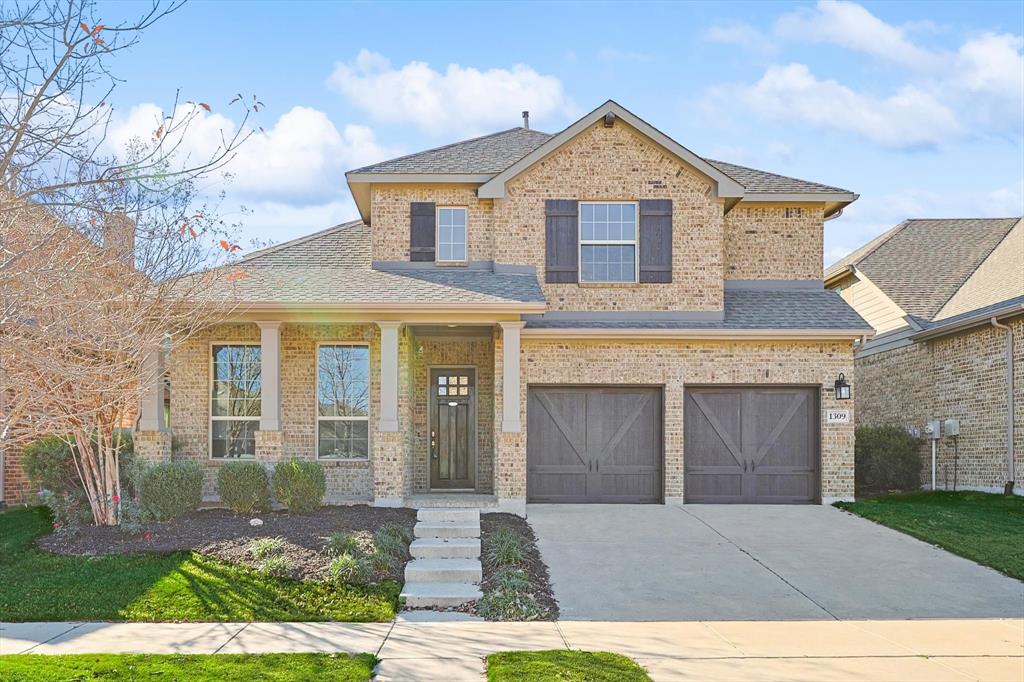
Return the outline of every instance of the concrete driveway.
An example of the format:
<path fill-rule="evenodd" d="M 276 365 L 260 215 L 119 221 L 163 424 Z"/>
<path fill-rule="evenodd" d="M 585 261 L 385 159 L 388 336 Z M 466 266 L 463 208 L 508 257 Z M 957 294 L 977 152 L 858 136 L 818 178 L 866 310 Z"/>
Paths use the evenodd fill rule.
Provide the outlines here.
<path fill-rule="evenodd" d="M 894 531 L 828 506 L 660 505 L 528 505 L 527 512 L 549 570 L 563 620 L 787 620 L 1023 617 L 1024 613 L 1024 583 Z"/>

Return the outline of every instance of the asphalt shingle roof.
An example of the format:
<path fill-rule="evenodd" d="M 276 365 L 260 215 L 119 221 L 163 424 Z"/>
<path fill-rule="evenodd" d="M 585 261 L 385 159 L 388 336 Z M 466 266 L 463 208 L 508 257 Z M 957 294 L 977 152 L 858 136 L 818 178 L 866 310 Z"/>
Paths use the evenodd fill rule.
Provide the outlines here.
<path fill-rule="evenodd" d="M 646 329 L 687 330 L 854 330 L 866 333 L 873 331 L 870 325 L 845 302 L 838 293 L 830 290 L 788 291 L 724 291 L 724 319 L 720 321 L 685 321 L 663 320 L 634 321 L 590 320 L 561 320 L 539 317 L 528 317 L 527 328 Z"/>
<path fill-rule="evenodd" d="M 218 286 L 229 288 L 223 292 L 230 300 L 245 304 L 276 304 L 280 305 L 388 303 L 436 304 L 544 303 L 543 293 L 534 275 L 497 273 L 464 269 L 382 270 L 372 268 L 370 257 L 370 228 L 360 221 L 337 226 L 293 241 L 256 252 L 230 267 L 235 276 L 220 278 Z"/>
<path fill-rule="evenodd" d="M 907 220 L 829 268 L 826 275 L 853 264 L 907 313 L 931 321 L 1010 231 L 1020 218 L 999 219 L 917 219 Z"/>
<path fill-rule="evenodd" d="M 421 174 L 445 173 L 458 174 L 498 174 L 546 142 L 552 135 L 535 130 L 518 127 L 485 136 L 443 146 L 356 169 L 350 173 L 398 173 Z M 844 193 L 848 190 L 818 183 L 802 180 L 721 161 L 704 159 L 710 164 L 738 182 L 750 193 Z"/>

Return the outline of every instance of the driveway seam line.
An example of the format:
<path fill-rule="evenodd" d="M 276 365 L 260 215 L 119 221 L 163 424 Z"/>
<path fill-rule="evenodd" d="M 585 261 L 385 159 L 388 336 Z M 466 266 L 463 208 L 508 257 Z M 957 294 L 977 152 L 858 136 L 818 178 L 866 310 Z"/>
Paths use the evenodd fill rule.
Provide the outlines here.
<path fill-rule="evenodd" d="M 385 634 L 380 644 L 374 654 L 379 660 L 382 660 L 379 655 L 394 629 L 397 623 L 397 613 L 395 617 L 391 622 L 390 626 L 388 630 Z"/>
<path fill-rule="evenodd" d="M 566 649 L 572 649 L 568 642 L 567 638 L 565 636 L 563 631 L 561 630 L 559 622 L 556 620 L 554 623 L 556 630 L 561 638 Z"/>
<path fill-rule="evenodd" d="M 835 620 L 841 620 L 834 614 L 781 575 L 760 560 L 751 553 L 723 534 L 702 518 L 689 512 L 680 506 L 676 506 L 675 508 L 697 520 L 754 561 L 801 595 Z"/>
<path fill-rule="evenodd" d="M 253 623 L 247 621 L 242 627 L 235 632 L 222 644 L 212 653 L 216 654 L 220 652 L 220 651 L 250 625 Z"/>

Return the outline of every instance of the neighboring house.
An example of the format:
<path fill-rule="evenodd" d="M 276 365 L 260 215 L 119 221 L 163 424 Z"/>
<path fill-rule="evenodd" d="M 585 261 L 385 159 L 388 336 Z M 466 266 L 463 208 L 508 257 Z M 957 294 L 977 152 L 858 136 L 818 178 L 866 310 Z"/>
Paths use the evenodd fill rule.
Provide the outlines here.
<path fill-rule="evenodd" d="M 523 512 L 526 502 L 742 502 L 816 503 L 853 497 L 853 424 L 827 421 L 826 410 L 853 407 L 833 396 L 838 374 L 853 379 L 853 342 L 872 328 L 822 281 L 823 222 L 858 197 L 845 190 L 701 158 L 610 100 L 557 135 L 517 128 L 350 171 L 346 177 L 362 219 L 251 254 L 238 265 L 231 292 L 242 304 L 229 321 L 171 350 L 171 413 L 176 454 L 204 462 L 208 472 L 205 494 L 212 497 L 217 466 L 234 457 L 270 462 L 293 456 L 319 459 L 327 469 L 329 501 L 364 500 L 380 505 L 428 504 L 439 499 Z M 168 457 L 172 440 L 158 409 L 159 386 L 145 403 L 136 447 L 150 457 Z"/>
<path fill-rule="evenodd" d="M 959 437 L 943 436 L 937 446 L 936 486 L 1002 491 L 1014 480 L 1020 492 L 1024 457 L 1024 221 L 1020 218 L 999 219 L 930 219 L 905 221 L 827 269 L 826 286 L 837 290 L 879 333 L 856 352 L 856 423 L 874 425 L 890 423 L 922 431 L 929 420 L 959 419 Z M 922 443 L 925 482 L 931 485 L 930 443 Z"/>

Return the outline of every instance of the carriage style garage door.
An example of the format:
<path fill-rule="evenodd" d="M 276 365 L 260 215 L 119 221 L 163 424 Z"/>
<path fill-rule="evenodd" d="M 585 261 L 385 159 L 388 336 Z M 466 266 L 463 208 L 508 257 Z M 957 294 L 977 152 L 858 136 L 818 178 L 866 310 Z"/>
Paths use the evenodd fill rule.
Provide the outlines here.
<path fill-rule="evenodd" d="M 705 387 L 686 389 L 684 430 L 685 502 L 706 503 L 813 503 L 819 500 L 819 429 L 818 390 L 804 387 Z"/>
<path fill-rule="evenodd" d="M 530 502 L 595 503 L 654 503 L 662 501 L 662 392 L 660 388 L 640 387 L 567 387 L 531 387 L 528 392 L 527 434 L 527 454 L 528 466 L 527 495 Z"/>

